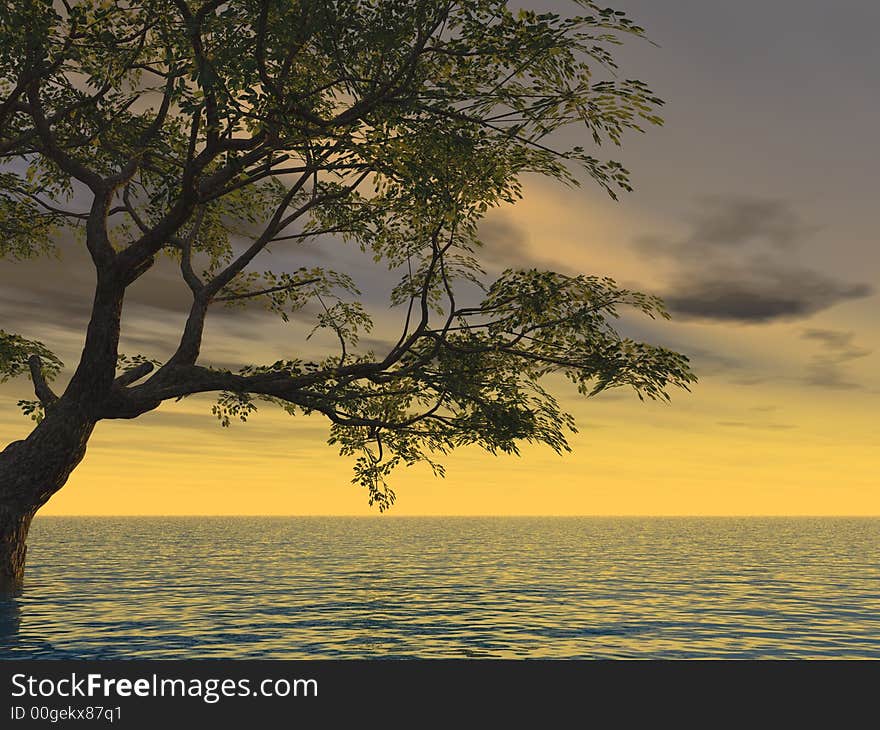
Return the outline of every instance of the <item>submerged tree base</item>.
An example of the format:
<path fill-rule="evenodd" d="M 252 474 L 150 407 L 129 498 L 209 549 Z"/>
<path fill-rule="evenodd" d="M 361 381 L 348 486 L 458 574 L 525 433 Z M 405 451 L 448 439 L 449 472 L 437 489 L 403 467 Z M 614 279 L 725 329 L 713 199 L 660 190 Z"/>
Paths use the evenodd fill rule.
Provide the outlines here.
<path fill-rule="evenodd" d="M 0 513 L 0 595 L 16 595 L 22 591 L 27 548 L 26 541 L 33 516 L 32 512 L 22 515 L 11 513 Z"/>

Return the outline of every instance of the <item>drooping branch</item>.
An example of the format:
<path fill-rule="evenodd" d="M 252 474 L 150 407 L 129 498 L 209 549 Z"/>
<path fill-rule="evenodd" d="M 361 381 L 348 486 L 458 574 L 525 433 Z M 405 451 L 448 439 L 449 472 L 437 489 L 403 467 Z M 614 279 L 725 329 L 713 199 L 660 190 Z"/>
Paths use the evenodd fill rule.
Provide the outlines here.
<path fill-rule="evenodd" d="M 321 278 L 312 278 L 303 280 L 253 291 L 249 291 L 238 294 L 215 297 L 212 301 L 219 302 L 228 302 L 245 300 L 275 293 L 290 291 L 294 289 L 301 288 L 321 281 Z"/>
<path fill-rule="evenodd" d="M 626 384 L 650 398 L 665 397 L 666 386 L 686 387 L 694 380 L 687 367 L 687 359 L 675 353 L 622 339 L 612 330 L 604 331 L 604 314 L 613 311 L 614 304 L 627 303 L 649 311 L 653 304 L 623 290 L 613 290 L 613 297 L 585 304 L 581 298 L 609 292 L 589 288 L 600 285 L 589 280 L 558 276 L 553 287 L 546 287 L 547 277 L 534 272 L 531 278 L 509 279 L 506 285 L 534 289 L 520 294 L 518 307 L 512 308 L 513 299 L 500 290 L 494 301 L 490 296 L 485 308 L 461 308 L 455 312 L 458 317 L 477 316 L 472 328 L 458 327 L 425 328 L 402 352 L 395 352 L 389 365 L 386 361 L 332 362 L 319 369 L 300 371 L 282 368 L 253 373 L 231 373 L 192 365 L 167 367 L 130 393 L 132 398 L 152 402 L 199 393 L 220 391 L 265 396 L 326 415 L 336 425 L 400 429 L 435 416 L 451 402 L 462 407 L 490 407 L 501 396 L 490 382 L 497 377 L 509 383 L 529 383 L 551 372 L 563 372 L 581 387 L 595 379 L 591 392 Z M 410 389 L 429 401 L 423 408 L 389 417 L 358 410 L 368 399 L 393 399 Z M 460 365 L 480 373 L 481 387 L 456 372 Z M 545 339 L 529 336 L 529 332 L 545 332 Z M 498 318 L 499 307 L 507 309 L 505 317 Z M 570 317 L 557 316 L 567 310 Z"/>

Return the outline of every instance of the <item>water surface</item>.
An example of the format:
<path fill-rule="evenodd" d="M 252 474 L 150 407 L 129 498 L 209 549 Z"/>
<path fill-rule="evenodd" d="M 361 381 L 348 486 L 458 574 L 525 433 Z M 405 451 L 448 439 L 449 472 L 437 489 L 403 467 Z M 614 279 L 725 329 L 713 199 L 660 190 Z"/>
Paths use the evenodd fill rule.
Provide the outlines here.
<path fill-rule="evenodd" d="M 27 582 L 23 596 L 0 603 L 0 658 L 491 658 L 880 657 L 880 519 L 515 518 L 54 518 L 37 518 L 30 536 Z"/>

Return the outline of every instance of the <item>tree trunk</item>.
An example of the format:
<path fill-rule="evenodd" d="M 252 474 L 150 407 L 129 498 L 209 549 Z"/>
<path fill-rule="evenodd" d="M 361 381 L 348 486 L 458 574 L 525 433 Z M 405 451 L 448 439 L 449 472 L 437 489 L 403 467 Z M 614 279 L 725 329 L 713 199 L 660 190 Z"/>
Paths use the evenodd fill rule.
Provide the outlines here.
<path fill-rule="evenodd" d="M 85 455 L 87 442 L 113 390 L 117 361 L 117 350 L 125 287 L 139 275 L 128 272 L 123 277 L 111 263 L 97 261 L 97 278 L 91 316 L 80 361 L 61 398 L 47 402 L 38 394 L 46 407 L 45 416 L 26 439 L 9 444 L 0 454 L 0 593 L 19 592 L 23 584 L 27 536 L 32 518 L 43 504 L 66 483 L 69 476 Z M 113 193 L 108 187 L 100 201 L 97 197 L 87 224 L 87 244 L 91 253 L 109 247 L 106 226 L 106 210 Z"/>
<path fill-rule="evenodd" d="M 25 563 L 27 548 L 26 541 L 33 513 L 18 514 L 14 512 L 0 512 L 0 595 L 14 595 L 21 591 L 23 584 Z"/>
<path fill-rule="evenodd" d="M 27 547 L 26 541 L 32 518 L 39 508 L 65 484 L 70 474 L 84 456 L 88 439 L 94 427 L 95 420 L 84 415 L 80 409 L 62 399 L 51 407 L 45 417 L 25 440 L 13 442 L 0 453 L 0 594 L 14 594 L 22 590 Z"/>

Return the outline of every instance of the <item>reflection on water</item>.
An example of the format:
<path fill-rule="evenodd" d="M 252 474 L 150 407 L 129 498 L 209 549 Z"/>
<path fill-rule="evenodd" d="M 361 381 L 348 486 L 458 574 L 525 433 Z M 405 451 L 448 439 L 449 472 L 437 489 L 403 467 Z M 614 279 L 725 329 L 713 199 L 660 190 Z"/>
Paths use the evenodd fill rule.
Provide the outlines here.
<path fill-rule="evenodd" d="M 325 518 L 42 518 L 35 521 L 30 540 L 27 582 L 23 596 L 0 604 L 0 657 L 178 658 L 533 657 L 562 658 L 617 657 L 880 657 L 880 519 Z"/>

